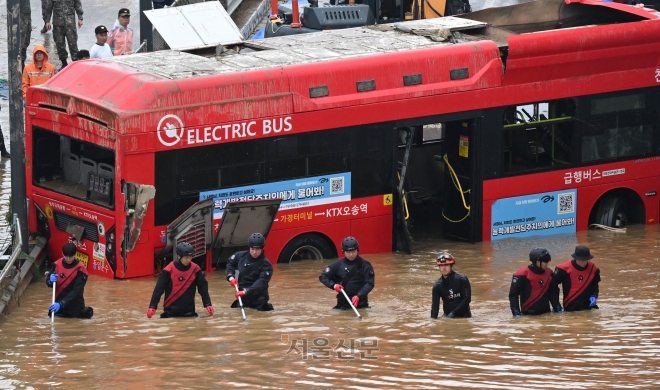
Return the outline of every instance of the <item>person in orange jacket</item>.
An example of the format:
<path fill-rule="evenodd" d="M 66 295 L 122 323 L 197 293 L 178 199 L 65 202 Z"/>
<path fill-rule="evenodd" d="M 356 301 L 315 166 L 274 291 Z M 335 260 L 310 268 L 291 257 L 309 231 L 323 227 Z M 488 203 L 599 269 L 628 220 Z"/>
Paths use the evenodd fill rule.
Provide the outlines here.
<path fill-rule="evenodd" d="M 48 62 L 48 55 L 45 48 L 42 46 L 38 45 L 34 47 L 33 54 L 33 63 L 26 65 L 23 71 L 22 80 L 22 89 L 23 97 L 25 100 L 28 87 L 43 84 L 55 74 L 55 66 Z"/>
<path fill-rule="evenodd" d="M 108 32 L 108 38 L 107 42 L 112 51 L 114 56 L 133 54 L 132 50 L 133 36 L 133 29 L 128 26 L 130 19 L 130 10 L 126 8 L 121 8 L 118 13 L 118 17 L 111 31 Z"/>

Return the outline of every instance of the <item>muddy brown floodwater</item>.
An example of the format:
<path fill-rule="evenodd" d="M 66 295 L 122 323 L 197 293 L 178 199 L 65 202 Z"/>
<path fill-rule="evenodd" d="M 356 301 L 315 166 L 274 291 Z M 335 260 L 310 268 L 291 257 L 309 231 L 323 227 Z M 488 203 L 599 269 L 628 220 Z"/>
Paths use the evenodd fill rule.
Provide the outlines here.
<path fill-rule="evenodd" d="M 21 306 L 0 322 L 0 388 L 186 388 L 257 387 L 276 389 L 307 388 L 444 388 L 549 389 L 660 388 L 660 293 L 658 288 L 659 226 L 632 226 L 625 234 L 593 230 L 567 236 L 475 244 L 455 243 L 429 237 L 417 238 L 415 255 L 396 253 L 366 256 L 376 271 L 376 286 L 369 298 L 372 309 L 362 311 L 362 322 L 350 311 L 332 311 L 335 293 L 321 285 L 317 278 L 329 261 L 309 261 L 276 265 L 270 290 L 275 312 L 247 311 L 248 322 L 243 323 L 239 309 L 229 309 L 234 292 L 220 271 L 209 273 L 210 293 L 217 314 L 209 318 L 198 303 L 199 319 L 147 319 L 145 314 L 156 279 L 110 280 L 90 276 L 86 291 L 86 302 L 96 310 L 92 320 L 56 319 L 52 326 L 46 314 L 52 291 L 42 282 L 29 286 Z M 507 298 L 512 273 L 527 263 L 529 249 L 543 245 L 551 251 L 553 267 L 568 258 L 577 242 L 590 246 L 602 276 L 598 310 L 512 319 Z M 439 249 L 449 249 L 457 259 L 456 270 L 469 276 L 473 293 L 472 319 L 430 319 L 431 287 L 439 275 L 433 256 Z"/>

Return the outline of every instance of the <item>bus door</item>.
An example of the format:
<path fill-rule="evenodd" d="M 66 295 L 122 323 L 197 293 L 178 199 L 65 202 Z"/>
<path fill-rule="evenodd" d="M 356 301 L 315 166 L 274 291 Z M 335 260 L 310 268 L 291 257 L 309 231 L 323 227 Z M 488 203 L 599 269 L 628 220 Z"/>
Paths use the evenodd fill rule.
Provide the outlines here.
<path fill-rule="evenodd" d="M 268 200 L 236 202 L 229 203 L 225 206 L 220 225 L 213 241 L 213 251 L 212 249 L 213 266 L 216 267 L 221 263 L 226 262 L 229 256 L 238 250 L 247 250 L 249 236 L 254 233 L 260 233 L 266 238 L 271 228 L 282 201 L 281 199 Z M 233 250 L 228 251 L 224 248 L 233 248 Z"/>
<path fill-rule="evenodd" d="M 445 174 L 444 187 L 444 204 L 442 212 L 443 234 L 449 238 L 467 241 L 471 243 L 479 240 L 476 218 L 481 213 L 476 213 L 477 206 L 474 202 L 476 189 L 480 187 L 477 182 L 477 176 L 476 171 L 477 167 L 476 138 L 478 134 L 479 119 L 468 119 L 446 122 L 445 145 L 445 153 L 442 157 L 445 165 L 444 170 Z"/>
<path fill-rule="evenodd" d="M 176 247 L 179 242 L 186 242 L 192 245 L 194 249 L 193 260 L 203 270 L 207 270 L 206 263 L 206 254 L 213 240 L 213 209 L 214 207 L 213 198 L 208 198 L 194 204 L 187 210 L 172 222 L 166 229 L 166 246 L 155 258 L 155 271 L 159 272 L 170 260 L 174 259 Z"/>

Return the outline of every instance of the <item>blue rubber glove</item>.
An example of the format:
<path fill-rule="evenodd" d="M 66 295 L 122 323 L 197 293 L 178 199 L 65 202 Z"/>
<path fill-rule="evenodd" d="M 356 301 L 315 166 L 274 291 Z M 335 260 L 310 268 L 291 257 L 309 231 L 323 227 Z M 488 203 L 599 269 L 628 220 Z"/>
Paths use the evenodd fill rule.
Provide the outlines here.
<path fill-rule="evenodd" d="M 556 307 L 558 308 L 554 309 L 554 312 L 557 313 L 562 313 L 562 311 L 563 311 L 561 307 Z"/>
<path fill-rule="evenodd" d="M 49 309 L 51 312 L 55 312 L 55 313 L 59 311 L 62 307 L 62 305 L 60 303 L 56 302 L 52 304 L 51 304 Z"/>
<path fill-rule="evenodd" d="M 597 297 L 593 295 L 591 296 L 590 297 L 590 307 L 592 307 L 596 306 L 597 302 Z"/>
<path fill-rule="evenodd" d="M 57 282 L 58 280 L 58 275 L 55 273 L 51 273 L 49 277 L 49 280 L 51 284 Z"/>
<path fill-rule="evenodd" d="M 515 316 L 513 317 L 521 317 L 521 313 L 517 313 L 513 315 Z"/>

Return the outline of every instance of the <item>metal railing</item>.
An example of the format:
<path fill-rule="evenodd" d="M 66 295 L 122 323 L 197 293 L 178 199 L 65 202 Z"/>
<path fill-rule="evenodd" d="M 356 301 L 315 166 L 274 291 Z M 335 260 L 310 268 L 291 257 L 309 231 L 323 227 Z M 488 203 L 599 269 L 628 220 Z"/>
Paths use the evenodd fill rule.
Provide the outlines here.
<path fill-rule="evenodd" d="M 13 239 L 12 248 L 12 252 L 7 262 L 2 270 L 0 274 L 0 283 L 3 280 L 18 258 L 20 257 L 23 240 L 21 235 L 20 222 L 18 218 L 17 214 L 13 214 L 12 223 L 10 228 Z"/>

